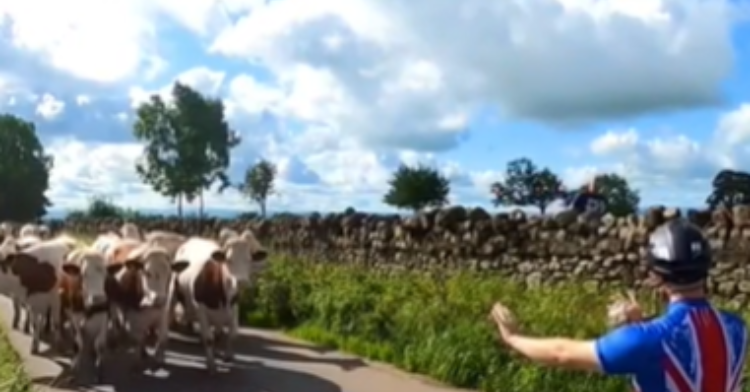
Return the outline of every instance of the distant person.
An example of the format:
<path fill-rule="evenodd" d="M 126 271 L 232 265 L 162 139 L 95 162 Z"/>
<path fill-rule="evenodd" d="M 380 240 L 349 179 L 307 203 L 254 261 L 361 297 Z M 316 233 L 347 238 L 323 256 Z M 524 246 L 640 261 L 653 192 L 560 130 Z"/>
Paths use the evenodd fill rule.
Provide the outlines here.
<path fill-rule="evenodd" d="M 713 262 L 708 242 L 699 228 L 684 220 L 672 220 L 657 228 L 650 236 L 650 246 L 647 256 L 649 271 L 648 284 L 664 298 L 667 304 L 665 313 L 649 320 L 644 319 L 639 305 L 632 301 L 626 311 L 627 323 L 594 340 L 578 340 L 566 338 L 539 338 L 524 336 L 518 331 L 510 311 L 500 303 L 495 304 L 491 313 L 503 342 L 513 350 L 537 363 L 566 368 L 601 372 L 607 375 L 631 375 L 636 392 L 737 392 L 742 390 L 742 377 L 748 340 L 746 323 L 737 315 L 715 308 L 706 297 L 706 281 Z"/>

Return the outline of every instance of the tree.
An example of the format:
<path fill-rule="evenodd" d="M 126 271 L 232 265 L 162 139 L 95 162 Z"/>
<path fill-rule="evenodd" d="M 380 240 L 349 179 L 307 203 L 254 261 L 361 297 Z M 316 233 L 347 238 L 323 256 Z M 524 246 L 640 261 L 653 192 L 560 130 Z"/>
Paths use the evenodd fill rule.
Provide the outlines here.
<path fill-rule="evenodd" d="M 0 118 L 0 220 L 27 221 L 38 219 L 46 214 L 46 208 L 52 205 L 45 194 L 49 186 L 49 175 L 54 163 L 51 156 L 46 154 L 42 145 L 36 134 L 35 125 L 13 115 L 3 114 Z"/>
<path fill-rule="evenodd" d="M 623 177 L 614 173 L 597 175 L 594 180 L 594 186 L 596 193 L 601 194 L 606 201 L 607 207 L 607 212 L 615 216 L 624 216 L 636 213 L 638 209 L 640 201 L 639 192 L 631 188 L 627 180 Z"/>
<path fill-rule="evenodd" d="M 714 178 L 712 182 L 713 190 L 706 201 L 710 208 L 714 209 L 720 206 L 731 208 L 738 205 L 745 205 L 750 204 L 750 174 L 742 171 L 724 170 L 720 170 Z"/>
<path fill-rule="evenodd" d="M 254 165 L 247 168 L 244 180 L 240 187 L 240 191 L 250 199 L 258 203 L 262 218 L 266 216 L 267 198 L 275 192 L 274 183 L 277 172 L 276 165 L 264 159 L 258 162 Z"/>
<path fill-rule="evenodd" d="M 178 202 L 178 214 L 182 217 L 182 201 L 191 202 L 197 198 L 201 200 L 200 213 L 203 214 L 203 192 L 217 182 L 221 184 L 220 190 L 225 189 L 229 183 L 226 172 L 230 163 L 230 150 L 241 142 L 238 135 L 230 129 L 225 119 L 222 100 L 205 96 L 183 84 L 175 83 L 172 90 L 172 103 L 168 104 L 158 95 L 152 96 L 149 101 L 139 106 L 133 132 L 136 139 L 146 143 L 143 154 L 136 167 L 139 176 L 157 192 Z"/>
<path fill-rule="evenodd" d="M 410 209 L 416 212 L 420 211 L 427 207 L 439 207 L 447 204 L 450 191 L 450 181 L 437 170 L 433 168 L 421 165 L 412 167 L 403 164 L 398 167 L 389 181 L 390 188 L 384 197 L 383 202 L 388 205 L 402 209 Z"/>
<path fill-rule="evenodd" d="M 491 191 L 494 197 L 493 202 L 495 206 L 503 205 L 510 206 L 536 206 L 543 215 L 548 205 L 553 201 L 560 197 L 562 184 L 558 176 L 547 168 L 539 169 L 529 158 L 520 158 L 509 162 L 506 169 L 505 180 L 501 182 L 496 182 L 491 185 Z"/>
<path fill-rule="evenodd" d="M 88 206 L 85 210 L 79 210 L 71 211 L 68 215 L 67 219 L 109 219 L 113 218 L 128 219 L 136 219 L 141 216 L 137 211 L 120 207 L 113 202 L 110 198 L 102 195 L 95 195 L 90 198 Z"/>

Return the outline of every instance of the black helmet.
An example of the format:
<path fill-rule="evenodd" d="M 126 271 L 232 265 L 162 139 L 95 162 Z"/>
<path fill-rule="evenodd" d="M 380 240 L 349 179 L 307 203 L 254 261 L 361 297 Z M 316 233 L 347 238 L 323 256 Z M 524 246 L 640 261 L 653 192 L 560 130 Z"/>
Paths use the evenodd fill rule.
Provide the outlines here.
<path fill-rule="evenodd" d="M 712 265 L 712 259 L 710 245 L 700 229 L 689 222 L 682 219 L 675 219 L 664 223 L 653 231 L 650 236 L 647 260 L 650 270 L 658 275 L 667 283 L 680 284 L 687 284 L 696 283 L 706 278 Z"/>

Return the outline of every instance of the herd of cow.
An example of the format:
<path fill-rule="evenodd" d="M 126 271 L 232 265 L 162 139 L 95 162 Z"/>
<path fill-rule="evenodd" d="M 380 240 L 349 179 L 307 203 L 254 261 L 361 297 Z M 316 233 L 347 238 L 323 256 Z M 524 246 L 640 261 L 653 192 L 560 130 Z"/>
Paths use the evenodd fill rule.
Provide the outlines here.
<path fill-rule="evenodd" d="M 102 359 L 108 350 L 132 350 L 136 355 L 138 365 L 154 362 L 159 365 L 165 361 L 165 348 L 171 326 L 177 326 L 192 331 L 196 322 L 205 352 L 206 367 L 211 374 L 217 370 L 216 356 L 229 363 L 234 357 L 233 342 L 239 327 L 238 300 L 241 293 L 263 269 L 268 255 L 250 230 L 241 233 L 228 229 L 221 230 L 217 239 L 190 237 L 167 231 L 153 231 L 144 235 L 137 226 L 126 222 L 118 232 L 101 233 L 90 245 L 64 233 L 52 237 L 44 226 L 25 224 L 16 234 L 10 225 L 0 224 L 0 292 L 11 299 L 13 304 L 13 329 L 19 329 L 24 312 L 23 332 L 32 335 L 31 353 L 39 355 L 42 333 L 48 333 L 53 348 L 61 350 L 65 341 L 73 341 L 72 369 L 79 375 L 91 368 L 85 364 L 93 364 L 97 380 L 102 381 Z"/>

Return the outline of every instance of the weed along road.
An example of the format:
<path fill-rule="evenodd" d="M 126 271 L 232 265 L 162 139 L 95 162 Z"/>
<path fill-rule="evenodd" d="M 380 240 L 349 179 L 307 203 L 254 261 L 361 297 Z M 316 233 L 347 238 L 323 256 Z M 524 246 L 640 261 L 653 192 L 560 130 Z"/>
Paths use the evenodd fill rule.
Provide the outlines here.
<path fill-rule="evenodd" d="M 203 392 L 431 392 L 455 392 L 459 391 L 380 365 L 370 365 L 359 359 L 336 352 L 322 349 L 288 339 L 276 333 L 244 328 L 238 341 L 237 358 L 231 369 L 225 368 L 212 377 L 205 371 L 201 348 L 196 341 L 180 336 L 172 336 L 165 369 L 136 373 L 128 371 L 127 360 L 120 355 L 115 358 L 110 356 L 106 362 L 104 385 L 73 386 L 66 373 L 69 365 L 68 359 L 45 353 L 46 346 L 38 357 L 29 354 L 30 339 L 23 333 L 10 330 L 11 304 L 6 298 L 0 298 L 0 314 L 3 326 L 8 332 L 11 342 L 23 359 L 30 377 L 35 384 L 36 390 L 51 392 L 76 390 L 93 391 L 148 392 L 180 391 Z"/>

